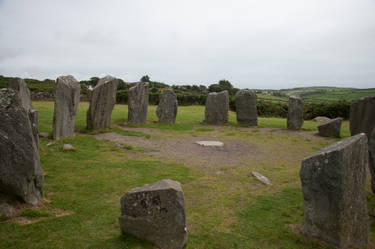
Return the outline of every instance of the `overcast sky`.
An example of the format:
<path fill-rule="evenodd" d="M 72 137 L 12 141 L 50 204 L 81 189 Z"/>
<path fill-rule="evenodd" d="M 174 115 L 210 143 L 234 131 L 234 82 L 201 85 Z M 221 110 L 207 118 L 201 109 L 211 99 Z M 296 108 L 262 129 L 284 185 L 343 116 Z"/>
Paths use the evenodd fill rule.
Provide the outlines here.
<path fill-rule="evenodd" d="M 127 81 L 138 81 L 142 75 L 148 74 L 152 80 L 173 84 L 211 84 L 226 78 L 237 88 L 267 88 L 274 89 L 323 85 L 365 88 L 375 87 L 375 0 L 189 0 L 52 0 L 0 0 L 0 75 L 45 79 L 70 74 L 80 80 L 109 74 Z"/>

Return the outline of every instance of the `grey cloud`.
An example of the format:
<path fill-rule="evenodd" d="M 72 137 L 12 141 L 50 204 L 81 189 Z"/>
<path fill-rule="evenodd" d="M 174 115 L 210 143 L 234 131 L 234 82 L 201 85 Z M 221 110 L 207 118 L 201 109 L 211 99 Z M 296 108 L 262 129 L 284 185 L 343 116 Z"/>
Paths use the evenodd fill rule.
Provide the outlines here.
<path fill-rule="evenodd" d="M 145 74 L 150 75 L 152 79 L 172 84 L 211 84 L 223 78 L 230 80 L 235 86 L 242 88 L 282 88 L 315 85 L 337 85 L 367 88 L 375 85 L 375 2 L 370 0 L 321 0 L 311 1 L 289 0 L 284 1 L 274 0 L 265 1 L 245 0 L 232 1 L 212 0 L 200 1 L 196 0 L 184 1 L 160 0 L 151 1 L 141 0 L 110 0 L 106 1 L 92 0 L 63 1 L 51 0 L 2 0 L 0 6 L 0 74 L 25 77 L 54 78 L 63 74 L 71 74 L 80 79 L 111 74 L 129 81 L 135 81 Z"/>

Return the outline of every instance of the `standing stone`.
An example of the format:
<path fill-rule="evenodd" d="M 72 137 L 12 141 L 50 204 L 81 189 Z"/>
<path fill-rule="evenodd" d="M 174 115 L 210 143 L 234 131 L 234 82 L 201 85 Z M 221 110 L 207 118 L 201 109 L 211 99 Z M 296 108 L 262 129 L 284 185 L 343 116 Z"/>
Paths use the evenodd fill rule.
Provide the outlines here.
<path fill-rule="evenodd" d="M 241 125 L 252 126 L 257 126 L 257 112 L 256 99 L 256 95 L 253 91 L 247 90 L 241 90 L 236 93 L 235 98 L 236 109 L 237 123 Z"/>
<path fill-rule="evenodd" d="M 158 117 L 160 123 L 175 123 L 177 114 L 178 103 L 176 95 L 172 89 L 168 89 L 163 92 L 163 93 L 160 99 L 159 104 L 157 108 L 156 113 Z"/>
<path fill-rule="evenodd" d="M 319 134 L 319 135 L 327 137 L 331 137 L 333 136 L 340 137 L 341 126 L 343 118 L 336 118 L 329 121 L 318 126 Z"/>
<path fill-rule="evenodd" d="M 366 134 L 362 133 L 338 142 L 325 148 L 316 154 L 303 160 L 300 175 L 304 200 L 304 214 L 302 228 L 302 232 L 310 237 L 314 237 L 340 248 L 365 248 L 369 240 L 369 219 L 367 208 L 365 188 L 366 182 L 366 169 L 368 162 L 368 152 Z"/>
<path fill-rule="evenodd" d="M 369 167 L 371 175 L 371 185 L 372 191 L 375 195 L 375 126 L 374 126 L 370 136 L 369 139 Z"/>
<path fill-rule="evenodd" d="M 8 83 L 8 88 L 10 88 L 18 92 L 19 98 L 21 99 L 21 103 L 25 110 L 26 109 L 28 111 L 34 108 L 31 101 L 30 92 L 24 80 L 20 78 L 11 78 Z"/>
<path fill-rule="evenodd" d="M 33 111 L 33 106 L 31 101 L 30 92 L 24 80 L 20 78 L 11 78 L 8 83 L 8 88 L 15 90 L 18 94 L 19 98 L 20 98 L 22 107 L 29 113 L 29 117 L 32 125 L 33 134 L 38 148 L 39 150 L 39 146 L 38 125 L 38 112 L 34 110 Z"/>
<path fill-rule="evenodd" d="M 118 82 L 116 78 L 109 76 L 100 79 L 96 86 L 94 87 L 91 95 L 90 104 L 89 108 L 87 112 L 87 129 L 101 129 L 110 128 L 111 119 L 111 115 L 116 101 L 116 94 Z"/>
<path fill-rule="evenodd" d="M 138 124 L 146 123 L 148 105 L 149 101 L 149 94 L 148 83 L 139 82 L 136 86 L 131 87 L 128 92 L 128 121 L 129 123 Z"/>
<path fill-rule="evenodd" d="M 21 198 L 27 203 L 35 205 L 44 198 L 42 191 L 44 180 L 43 173 L 38 152 L 37 144 L 34 137 L 32 124 L 29 116 L 29 112 L 24 108 L 17 92 L 11 89 L 1 89 L 0 92 L 0 178 L 0 192 L 10 196 L 16 196 Z"/>
<path fill-rule="evenodd" d="M 293 130 L 297 130 L 301 129 L 302 126 L 304 121 L 303 118 L 303 101 L 300 97 L 294 96 L 290 96 L 289 99 L 288 111 L 287 122 L 287 128 Z"/>
<path fill-rule="evenodd" d="M 74 126 L 76 114 L 78 109 L 78 105 L 80 96 L 80 84 L 74 77 L 69 75 L 70 76 L 61 76 L 57 78 L 55 93 L 55 104 L 54 108 L 53 129 L 53 138 L 55 140 L 69 136 L 74 135 Z"/>
<path fill-rule="evenodd" d="M 228 91 L 226 90 L 218 93 L 214 92 L 208 94 L 205 107 L 205 122 L 208 124 L 223 124 L 227 122 L 228 118 L 229 102 L 229 98 Z"/>
<path fill-rule="evenodd" d="M 355 135 L 359 133 L 365 133 L 369 139 L 372 130 L 375 125 L 375 96 L 372 97 L 366 97 L 359 100 L 351 104 L 350 113 L 350 127 L 351 135 Z"/>
<path fill-rule="evenodd" d="M 121 199 L 121 205 L 122 213 L 119 219 L 120 227 L 123 233 L 128 233 L 145 240 L 152 242 L 160 248 L 167 249 L 178 249 L 183 248 L 187 241 L 188 234 L 187 233 L 186 216 L 184 196 L 180 183 L 172 180 L 163 180 L 158 182 L 133 189 L 126 193 Z"/>

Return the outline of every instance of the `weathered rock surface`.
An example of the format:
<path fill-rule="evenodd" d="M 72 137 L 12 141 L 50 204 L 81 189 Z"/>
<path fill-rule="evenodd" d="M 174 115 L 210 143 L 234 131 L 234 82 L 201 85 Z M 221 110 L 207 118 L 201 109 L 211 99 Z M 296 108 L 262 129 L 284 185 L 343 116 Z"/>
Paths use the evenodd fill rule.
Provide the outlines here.
<path fill-rule="evenodd" d="M 15 211 L 14 207 L 5 202 L 0 202 L 0 219 L 2 215 L 7 216 L 5 217 L 10 218 L 14 216 Z M 1 218 L 0 220 L 1 222 Z"/>
<path fill-rule="evenodd" d="M 293 130 L 297 130 L 301 129 L 302 126 L 304 121 L 303 118 L 303 101 L 300 97 L 294 96 L 290 96 L 289 99 L 288 111 L 287 122 L 287 128 Z"/>
<path fill-rule="evenodd" d="M 177 114 L 178 103 L 176 95 L 172 89 L 168 89 L 163 92 L 163 93 L 160 99 L 159 104 L 157 108 L 156 113 L 158 117 L 160 123 L 175 123 Z"/>
<path fill-rule="evenodd" d="M 256 96 L 255 92 L 248 90 L 239 90 L 236 94 L 235 96 L 236 114 L 238 124 L 242 125 L 253 126 L 257 126 L 257 115 Z"/>
<path fill-rule="evenodd" d="M 128 233 L 145 240 L 152 242 L 160 248 L 167 249 L 178 249 L 183 248 L 186 243 L 188 235 L 187 233 L 186 216 L 184 196 L 180 183 L 170 180 L 163 180 L 158 182 L 133 189 L 126 193 L 121 199 L 121 205 L 122 213 L 119 219 L 120 227 L 123 233 Z"/>
<path fill-rule="evenodd" d="M 318 122 L 323 122 L 324 123 L 330 121 L 331 119 L 327 117 L 323 116 L 317 116 L 319 117 L 315 117 L 313 120 L 313 121 Z"/>
<path fill-rule="evenodd" d="M 328 137 L 334 136 L 339 137 L 340 135 L 342 120 L 344 119 L 340 118 L 336 118 L 329 121 L 318 126 L 319 134 L 319 135 L 323 136 Z"/>
<path fill-rule="evenodd" d="M 227 92 L 226 90 L 218 93 L 214 92 L 208 94 L 205 106 L 205 122 L 208 124 L 223 124 L 227 122 L 228 118 L 229 103 L 229 99 L 228 90 Z"/>
<path fill-rule="evenodd" d="M 128 92 L 128 121 L 129 123 L 138 124 L 146 123 L 147 116 L 147 112 L 149 100 L 149 94 L 148 83 L 139 82 L 136 86 L 131 87 Z"/>
<path fill-rule="evenodd" d="M 350 113 L 350 127 L 351 135 L 355 135 L 359 133 L 365 133 L 369 139 L 372 130 L 375 125 L 375 96 L 363 98 L 351 104 Z"/>
<path fill-rule="evenodd" d="M 110 128 L 111 119 L 111 115 L 116 101 L 116 93 L 117 89 L 118 81 L 117 79 L 111 76 L 107 76 L 100 79 L 96 86 L 94 87 L 91 95 L 90 104 L 89 108 L 87 112 L 87 129 L 101 129 Z"/>
<path fill-rule="evenodd" d="M 22 105 L 24 108 L 24 109 L 28 111 L 33 109 L 33 106 L 31 101 L 30 92 L 24 80 L 20 78 L 11 78 L 8 83 L 8 88 L 10 88 L 18 92 L 19 97 L 21 100 Z"/>
<path fill-rule="evenodd" d="M 1 89 L 0 92 L 0 169 L 0 192 L 10 196 L 17 196 L 21 198 L 27 203 L 36 204 L 43 199 L 42 191 L 44 180 L 43 173 L 38 152 L 38 146 L 34 136 L 32 124 L 29 115 L 29 111 L 23 108 L 22 102 L 17 93 L 11 89 Z"/>
<path fill-rule="evenodd" d="M 53 129 L 53 139 L 57 140 L 58 139 L 74 135 L 74 124 L 79 102 L 80 94 L 80 84 L 74 77 L 69 75 L 70 76 L 61 76 L 57 78 L 55 93 L 55 104 L 54 108 Z"/>
<path fill-rule="evenodd" d="M 369 239 L 369 217 L 368 215 L 365 191 L 366 177 L 366 169 L 368 162 L 368 154 L 367 139 L 365 134 L 362 133 L 357 135 L 343 140 L 325 148 L 316 154 L 303 160 L 300 175 L 304 200 L 304 215 L 303 219 L 302 232 L 309 236 L 314 237 L 340 248 L 365 248 Z"/>
<path fill-rule="evenodd" d="M 371 133 L 368 144 L 369 154 L 369 167 L 371 175 L 371 185 L 372 191 L 375 195 L 375 125 Z"/>
<path fill-rule="evenodd" d="M 31 101 L 30 92 L 24 80 L 20 78 L 11 78 L 8 83 L 8 88 L 15 90 L 18 94 L 19 97 L 21 101 L 22 106 L 28 113 L 29 111 L 29 117 L 32 124 L 33 132 L 38 148 L 39 148 L 38 126 L 38 112 L 34 110 L 33 111 L 33 106 Z"/>

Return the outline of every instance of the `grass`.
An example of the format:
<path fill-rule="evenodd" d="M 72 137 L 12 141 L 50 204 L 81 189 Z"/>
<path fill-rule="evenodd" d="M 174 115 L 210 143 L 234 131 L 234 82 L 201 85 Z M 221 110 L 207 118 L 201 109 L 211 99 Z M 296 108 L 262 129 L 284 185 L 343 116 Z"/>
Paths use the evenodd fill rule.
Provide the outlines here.
<path fill-rule="evenodd" d="M 51 217 L 48 211 L 27 209 L 22 212 L 23 217 L 30 219 L 37 217 L 40 221 L 27 225 L 20 225 L 10 220 L 0 223 L 0 248 L 152 248 L 150 244 L 128 235 L 121 234 L 117 219 L 120 214 L 120 198 L 130 189 L 163 179 L 172 179 L 181 182 L 185 195 L 189 236 L 187 248 L 194 249 L 219 248 L 327 248 L 307 239 L 293 231 L 292 226 L 302 222 L 302 198 L 298 173 L 301 160 L 337 140 L 330 138 L 317 139 L 312 136 L 316 131 L 317 122 L 305 121 L 302 132 L 308 137 L 286 131 L 286 120 L 278 118 L 259 118 L 259 128 L 245 128 L 237 126 L 234 113 L 230 113 L 228 125 L 220 127 L 204 125 L 198 122 L 204 117 L 204 107 L 199 106 L 179 107 L 176 125 L 156 124 L 155 106 L 149 106 L 148 124 L 133 126 L 157 131 L 172 137 L 186 137 L 194 135 L 217 137 L 217 139 L 227 138 L 253 144 L 256 149 L 264 154 L 263 159 L 235 166 L 227 165 L 208 166 L 197 163 L 187 165 L 176 159 L 171 154 L 169 158 L 155 159 L 140 148 L 127 145 L 118 147 L 113 141 L 98 140 L 86 133 L 77 133 L 74 138 L 65 138 L 48 147 L 46 145 L 50 140 L 41 137 L 40 157 L 45 176 L 44 195 L 49 201 L 48 210 L 56 209 L 72 213 L 62 217 Z M 53 102 L 33 102 L 34 106 L 39 112 L 39 123 L 40 131 L 51 132 L 53 113 Z M 116 105 L 112 115 L 112 124 L 125 124 L 127 115 L 127 105 Z M 151 140 L 156 138 L 142 131 L 126 131 L 114 126 L 110 129 L 99 132 L 116 132 L 120 135 L 133 136 Z M 80 103 L 76 123 L 76 131 L 85 131 L 85 114 L 88 107 L 88 103 Z M 265 186 L 254 179 L 249 173 L 253 170 L 265 175 L 273 182 L 273 186 Z M 375 199 L 368 187 L 368 203 L 371 210 L 375 210 Z M 61 147 L 65 142 L 75 146 L 76 151 L 62 152 Z M 345 121 L 342 129 L 344 137 L 349 135 L 348 125 Z M 371 238 L 375 237 L 375 226 L 371 227 Z"/>
<path fill-rule="evenodd" d="M 30 219 L 41 217 L 46 217 L 50 216 L 50 213 L 48 211 L 42 210 L 26 209 L 25 209 L 21 212 L 20 216 L 29 218 Z"/>

